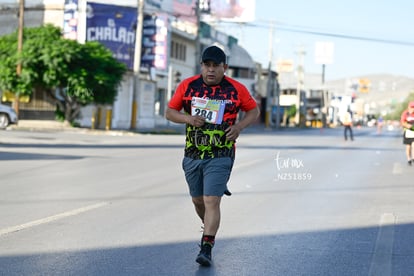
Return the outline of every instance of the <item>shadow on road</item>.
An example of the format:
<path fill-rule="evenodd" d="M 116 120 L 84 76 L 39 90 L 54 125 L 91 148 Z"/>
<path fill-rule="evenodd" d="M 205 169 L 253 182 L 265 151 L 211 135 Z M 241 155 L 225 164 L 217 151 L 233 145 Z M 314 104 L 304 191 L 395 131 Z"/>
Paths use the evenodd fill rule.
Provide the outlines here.
<path fill-rule="evenodd" d="M 381 247 L 375 247 L 380 227 L 369 227 L 367 228 L 329 230 L 314 232 L 292 233 L 273 235 L 253 236 L 225 239 L 218 239 L 213 253 L 214 265 L 209 268 L 200 267 L 194 261 L 198 250 L 197 241 L 154 245 L 105 248 L 75 251 L 14 255 L 0 255 L 0 275 L 119 275 L 227 275 L 344 275 L 369 275 L 372 262 L 375 266 L 374 253 L 381 253 Z M 392 266 L 392 275 L 408 275 L 414 271 L 414 250 L 410 242 L 414 227 L 413 223 L 386 227 L 393 227 L 393 231 L 398 239 L 394 240 L 394 249 L 389 256 L 382 256 L 382 262 L 388 258 Z M 46 243 L 49 241 L 36 241 L 36 243 Z"/>
<path fill-rule="evenodd" d="M 88 145 L 70 144 L 48 145 L 25 143 L 27 144 L 8 144 L 3 148 L 42 148 L 65 149 L 158 149 L 181 149 L 185 146 L 182 144 L 171 144 L 167 145 L 153 144 L 140 144 L 104 145 Z M 350 144 L 339 144 L 335 146 L 325 145 L 268 145 L 249 145 L 239 144 L 238 148 L 254 149 L 283 150 L 313 150 L 317 151 L 324 150 L 337 150 L 344 151 L 342 150 L 369 151 L 401 151 L 401 148 L 377 147 L 367 147 Z M 0 160 L 46 160 L 81 159 L 87 156 L 80 156 L 57 154 L 43 154 L 0 151 Z"/>
<path fill-rule="evenodd" d="M 9 160 L 7 161 L 16 160 L 66 160 L 80 159 L 85 158 L 82 156 L 64 155 L 44 154 L 30 153 L 24 153 L 8 152 L 0 151 L 0 160 L 4 160 L 2 161 Z"/>

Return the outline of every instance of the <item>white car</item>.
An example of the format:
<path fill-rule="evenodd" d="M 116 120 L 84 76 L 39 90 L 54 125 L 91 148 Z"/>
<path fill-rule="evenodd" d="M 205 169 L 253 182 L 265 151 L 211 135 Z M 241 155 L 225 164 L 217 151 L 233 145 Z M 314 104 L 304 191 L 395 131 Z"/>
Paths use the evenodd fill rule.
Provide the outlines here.
<path fill-rule="evenodd" d="M 5 105 L 0 103 L 0 129 L 4 129 L 11 124 L 17 124 L 18 122 L 18 118 L 16 113 L 14 109 L 9 106 Z"/>

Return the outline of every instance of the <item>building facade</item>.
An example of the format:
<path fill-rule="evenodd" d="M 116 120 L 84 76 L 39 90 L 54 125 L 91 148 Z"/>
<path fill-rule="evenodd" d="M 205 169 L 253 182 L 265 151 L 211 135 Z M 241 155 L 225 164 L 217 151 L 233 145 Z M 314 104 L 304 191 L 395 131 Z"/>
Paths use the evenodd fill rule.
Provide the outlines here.
<path fill-rule="evenodd" d="M 32 0 L 25 3 L 24 27 L 37 27 L 47 23 L 51 23 L 62 28 L 65 38 L 74 39 L 81 43 L 93 40 L 100 41 L 112 51 L 115 57 L 126 64 L 129 70 L 120 86 L 116 100 L 111 106 L 88 106 L 83 108 L 78 123 L 83 127 L 123 129 L 138 128 L 150 128 L 167 124 L 164 114 L 167 103 L 179 81 L 199 72 L 199 61 L 202 49 L 211 44 L 221 45 L 229 56 L 229 66 L 228 75 L 237 79 L 244 84 L 255 94 L 257 89 L 256 65 L 248 53 L 236 43 L 238 39 L 217 31 L 212 27 L 202 22 L 198 22 L 192 5 L 195 1 L 153 1 L 149 0 L 143 1 L 142 17 L 141 60 L 132 55 L 138 49 L 136 43 L 129 38 L 129 33 L 138 28 L 140 12 L 138 5 L 140 1 L 132 0 L 120 0 L 115 4 L 109 0 Z M 29 103 L 21 106 L 24 119 L 54 119 L 54 107 L 39 95 L 34 95 Z M 1 7 L 0 21 L 9 22 L 0 26 L 0 35 L 16 31 L 18 27 L 18 18 L 16 14 L 19 0 L 15 0 Z M 197 36 L 197 24 L 203 27 L 202 35 Z M 45 106 L 34 105 L 34 96 L 38 97 L 38 102 Z M 137 59 L 141 67 L 136 68 Z M 24 112 L 32 108 L 34 112 Z M 130 50 L 118 50 L 123 47 Z M 131 21 L 125 21 L 129 16 Z"/>

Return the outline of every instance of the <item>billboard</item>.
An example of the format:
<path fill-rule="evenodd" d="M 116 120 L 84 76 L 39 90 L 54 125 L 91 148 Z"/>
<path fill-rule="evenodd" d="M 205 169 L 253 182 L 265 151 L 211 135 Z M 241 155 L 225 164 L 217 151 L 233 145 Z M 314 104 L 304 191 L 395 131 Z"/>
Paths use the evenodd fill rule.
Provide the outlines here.
<path fill-rule="evenodd" d="M 321 42 L 315 42 L 315 63 L 318 64 L 331 64 L 333 63 L 334 55 L 334 43 L 332 42 L 325 42 L 319 41 Z"/>
<path fill-rule="evenodd" d="M 64 8 L 64 12 L 63 33 L 63 37 L 67 39 L 77 40 L 78 36 L 78 0 L 65 0 Z"/>
<path fill-rule="evenodd" d="M 135 47 L 135 40 L 137 24 L 137 9 L 132 7 L 87 2 L 86 41 L 97 41 L 110 49 L 116 59 L 126 65 L 128 69 L 133 70 L 134 65 Z M 161 70 L 167 70 L 168 46 L 168 16 L 161 14 L 158 15 L 153 14 L 149 15 L 144 15 L 142 34 L 141 63 L 141 68 L 155 68 Z"/>
<path fill-rule="evenodd" d="M 110 5 L 88 2 L 87 4 L 86 27 L 86 41 L 98 41 L 109 49 L 110 49 L 116 59 L 126 65 L 128 69 L 133 69 L 135 45 L 135 38 L 137 22 L 137 8 L 114 5 Z"/>
<path fill-rule="evenodd" d="M 196 1 L 194 0 L 173 0 L 172 3 L 172 14 L 177 15 L 178 19 L 182 20 L 196 25 L 197 21 L 195 10 Z"/>
<path fill-rule="evenodd" d="M 276 71 L 281 73 L 282 72 L 293 72 L 294 70 L 294 64 L 293 60 L 289 59 L 278 59 L 276 65 Z"/>
<path fill-rule="evenodd" d="M 207 7 L 207 16 L 207 21 L 212 20 L 223 20 L 239 22 L 251 22 L 255 20 L 255 0 L 209 0 L 209 7 Z M 204 4 L 207 0 L 205 0 L 200 2 L 200 6 L 202 13 L 206 8 Z"/>
<path fill-rule="evenodd" d="M 167 15 L 144 15 L 143 26 L 142 39 L 141 62 L 141 68 L 155 68 L 159 70 L 167 70 L 168 45 L 168 30 L 167 26 L 168 22 L 168 18 Z"/>
<path fill-rule="evenodd" d="M 360 93 L 368 93 L 370 92 L 371 82 L 369 79 L 359 79 L 358 82 L 359 86 L 358 84 L 358 89 Z"/>

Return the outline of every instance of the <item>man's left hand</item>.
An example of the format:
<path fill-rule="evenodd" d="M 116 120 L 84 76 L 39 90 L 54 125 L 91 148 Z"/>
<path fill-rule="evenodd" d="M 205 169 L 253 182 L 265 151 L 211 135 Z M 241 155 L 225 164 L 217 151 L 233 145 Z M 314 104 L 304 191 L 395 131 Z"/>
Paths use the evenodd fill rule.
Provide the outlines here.
<path fill-rule="evenodd" d="M 225 131 L 227 140 L 234 141 L 237 139 L 241 132 L 241 128 L 236 125 L 231 125 L 233 126 L 229 126 Z"/>

